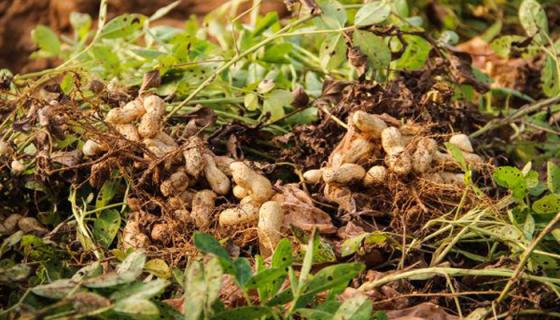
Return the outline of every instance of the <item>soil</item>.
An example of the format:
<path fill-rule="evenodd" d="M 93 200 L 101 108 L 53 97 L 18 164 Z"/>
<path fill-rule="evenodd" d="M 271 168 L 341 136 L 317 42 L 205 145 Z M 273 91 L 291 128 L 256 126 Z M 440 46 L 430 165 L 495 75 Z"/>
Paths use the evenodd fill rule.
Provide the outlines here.
<path fill-rule="evenodd" d="M 57 32 L 62 33 L 70 31 L 69 16 L 71 12 L 77 12 L 88 13 L 93 17 L 97 16 L 100 0 L 1 0 L 0 5 L 0 68 L 8 68 L 14 73 L 35 71 L 54 66 L 58 62 L 51 60 L 32 60 L 28 57 L 35 47 L 31 40 L 31 30 L 39 24 L 47 25 Z M 178 7 L 166 17 L 163 23 L 180 26 L 186 18 L 193 14 L 201 16 L 222 4 L 225 0 L 182 0 Z M 109 12 L 111 16 L 127 13 L 139 13 L 150 15 L 158 9 L 173 2 L 175 0 L 109 0 Z M 282 13 L 285 9 L 280 0 L 273 0 L 264 2 L 263 11 L 278 10 Z"/>

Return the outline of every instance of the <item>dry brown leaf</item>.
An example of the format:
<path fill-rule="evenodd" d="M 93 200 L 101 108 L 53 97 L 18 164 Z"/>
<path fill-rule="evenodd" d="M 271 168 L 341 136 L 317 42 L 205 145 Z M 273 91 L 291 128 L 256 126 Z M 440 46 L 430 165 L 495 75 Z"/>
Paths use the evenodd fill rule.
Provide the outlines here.
<path fill-rule="evenodd" d="M 315 227 L 322 233 L 335 233 L 337 229 L 332 223 L 330 216 L 319 208 L 315 207 L 311 198 L 307 193 L 302 190 L 295 184 L 288 184 L 280 187 L 282 192 L 273 197 L 273 200 L 279 201 L 282 205 L 285 215 L 284 220 L 284 224 L 287 228 L 291 225 L 306 231 L 311 231 Z"/>
<path fill-rule="evenodd" d="M 386 312 L 388 319 L 393 320 L 457 320 L 460 319 L 456 316 L 448 314 L 444 309 L 439 306 L 432 303 L 422 303 L 415 306 L 405 309 L 388 311 Z"/>

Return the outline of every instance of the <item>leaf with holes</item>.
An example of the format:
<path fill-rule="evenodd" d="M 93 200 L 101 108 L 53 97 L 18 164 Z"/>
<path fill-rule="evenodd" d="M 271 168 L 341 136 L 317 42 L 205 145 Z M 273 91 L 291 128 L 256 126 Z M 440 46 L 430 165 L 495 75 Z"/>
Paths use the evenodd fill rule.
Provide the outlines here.
<path fill-rule="evenodd" d="M 121 221 L 120 213 L 116 210 L 113 209 L 109 210 L 103 210 L 99 216 L 99 217 L 95 219 L 93 230 L 93 234 L 98 243 L 105 248 L 108 248 L 113 241 L 117 234 L 120 227 Z"/>
<path fill-rule="evenodd" d="M 534 202 L 532 207 L 535 212 L 541 214 L 549 214 L 556 213 L 560 212 L 560 194 L 550 194 L 544 196 L 540 199 Z"/>
<path fill-rule="evenodd" d="M 518 168 L 509 166 L 504 166 L 496 169 L 493 175 L 494 179 L 498 185 L 507 188 L 512 191 L 512 194 L 515 198 L 520 199 L 526 195 L 527 191 L 527 183 L 525 178 L 522 173 Z"/>
<path fill-rule="evenodd" d="M 329 71 L 334 69 L 340 66 L 346 59 L 346 52 L 347 48 L 344 42 L 344 39 L 341 33 L 336 34 L 328 37 L 322 44 L 320 48 L 319 55 L 321 67 Z"/>
<path fill-rule="evenodd" d="M 409 35 L 405 35 L 404 38 L 407 44 L 407 46 L 403 54 L 399 59 L 395 61 L 395 65 L 397 69 L 408 70 L 416 70 L 422 68 L 424 66 L 432 48 L 431 44 L 423 38 L 418 36 Z"/>
<path fill-rule="evenodd" d="M 353 34 L 352 41 L 354 46 L 358 48 L 361 52 L 367 56 L 370 64 L 375 70 L 384 69 L 388 67 L 391 60 L 391 53 L 386 43 L 382 38 L 371 33 L 366 31 L 356 30 Z"/>

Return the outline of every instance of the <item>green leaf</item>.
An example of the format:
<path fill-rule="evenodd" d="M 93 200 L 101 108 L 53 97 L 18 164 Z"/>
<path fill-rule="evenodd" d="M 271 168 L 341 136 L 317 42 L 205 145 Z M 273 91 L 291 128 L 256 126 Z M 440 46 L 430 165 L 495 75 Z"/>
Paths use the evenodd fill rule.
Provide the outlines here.
<path fill-rule="evenodd" d="M 332 320 L 333 318 L 333 314 L 325 311 L 315 309 L 307 308 L 300 308 L 295 311 L 295 312 L 300 315 L 303 319 L 324 320 Z"/>
<path fill-rule="evenodd" d="M 543 44 L 545 43 L 546 39 L 542 34 L 548 34 L 548 23 L 546 14 L 544 10 L 541 5 L 537 1 L 533 0 L 524 0 L 521 4 L 519 10 L 519 17 L 521 24 L 529 37 L 535 36 L 535 40 Z"/>
<path fill-rule="evenodd" d="M 292 246 L 290 240 L 283 238 L 278 244 L 272 256 L 271 261 L 271 270 L 284 270 L 285 272 L 284 276 L 282 276 L 276 279 L 276 282 L 272 281 L 269 281 L 268 285 L 265 286 L 260 284 L 259 279 L 267 276 L 256 274 L 252 279 L 256 282 L 260 289 L 259 290 L 261 294 L 264 298 L 268 299 L 272 295 L 276 294 L 282 285 L 284 279 L 288 269 L 292 264 Z M 271 273 L 280 272 L 278 271 L 272 271 L 264 270 L 258 273 L 264 272 Z M 251 279 L 250 284 L 252 285 Z"/>
<path fill-rule="evenodd" d="M 462 152 L 458 147 L 450 143 L 447 142 L 444 144 L 449 152 L 452 156 L 459 164 L 464 173 L 468 171 L 468 167 L 466 161 Z"/>
<path fill-rule="evenodd" d="M 354 47 L 356 47 L 364 54 L 368 57 L 369 64 L 375 69 L 378 70 L 387 68 L 389 66 L 391 59 L 391 53 L 383 38 L 377 36 L 372 33 L 365 31 L 357 30 L 353 32 L 352 42 Z"/>
<path fill-rule="evenodd" d="M 526 217 L 525 221 L 523 225 L 523 231 L 525 235 L 526 239 L 530 241 L 533 237 L 533 236 L 535 229 L 535 220 L 531 214 L 527 214 Z"/>
<path fill-rule="evenodd" d="M 264 55 L 262 59 L 263 61 L 273 63 L 288 63 L 290 59 L 287 59 L 288 54 L 291 52 L 293 47 L 290 43 L 284 42 L 285 43 L 280 43 L 272 45 L 266 48 Z"/>
<path fill-rule="evenodd" d="M 522 173 L 518 168 L 509 166 L 503 166 L 498 168 L 497 168 L 493 175 L 494 179 L 498 185 L 507 188 L 512 191 L 513 196 L 518 199 L 522 199 L 526 195 L 527 189 L 527 183 L 525 178 Z"/>
<path fill-rule="evenodd" d="M 195 246 L 197 247 L 197 249 L 205 253 L 210 253 L 229 261 L 231 261 L 231 259 L 227 252 L 225 248 L 223 248 L 220 244 L 215 238 L 208 234 L 199 232 L 195 232 L 193 237 Z"/>
<path fill-rule="evenodd" d="M 263 106 L 263 112 L 270 114 L 270 121 L 274 121 L 282 118 L 285 114 L 284 106 L 290 105 L 293 100 L 293 96 L 290 92 L 286 90 L 277 89 L 273 90 L 265 96 Z"/>
<path fill-rule="evenodd" d="M 144 267 L 145 271 L 146 271 L 158 277 L 163 279 L 167 279 L 171 278 L 171 270 L 167 263 L 164 260 L 160 259 L 152 259 L 147 262 Z"/>
<path fill-rule="evenodd" d="M 275 285 L 277 280 L 278 281 L 288 274 L 286 268 L 273 268 L 271 269 L 266 269 L 256 274 L 249 279 L 245 288 L 250 289 L 250 288 L 265 289 L 268 285 L 273 284 Z"/>
<path fill-rule="evenodd" d="M 149 299 L 157 296 L 163 292 L 166 287 L 170 284 L 169 281 L 164 280 L 160 279 L 156 279 L 148 282 L 137 282 L 133 284 L 126 286 L 110 295 L 112 301 L 114 301 L 131 298 L 138 299 Z"/>
<path fill-rule="evenodd" d="M 255 29 L 253 32 L 253 36 L 258 36 L 262 34 L 262 33 L 273 26 L 278 24 L 279 23 L 279 19 L 278 14 L 277 12 L 272 11 L 267 13 L 264 17 L 259 17 L 256 24 Z"/>
<path fill-rule="evenodd" d="M 103 184 L 97 196 L 95 207 L 98 209 L 105 208 L 103 207 L 107 206 L 117 193 L 118 191 L 118 181 L 112 180 L 106 180 Z"/>
<path fill-rule="evenodd" d="M 100 38 L 108 39 L 125 38 L 130 36 L 136 32 L 142 29 L 145 21 L 146 17 L 138 14 L 126 14 L 117 17 L 108 22 L 103 28 L 100 34 Z"/>
<path fill-rule="evenodd" d="M 363 233 L 361 234 L 345 240 L 342 244 L 341 247 L 341 253 L 342 257 L 345 257 L 354 254 L 361 247 L 363 240 L 368 234 L 369 233 Z"/>
<path fill-rule="evenodd" d="M 342 63 L 346 61 L 346 51 L 347 49 L 344 40 L 344 38 L 340 32 L 336 34 L 332 35 L 324 41 L 322 42 L 319 53 L 321 67 L 329 71 L 339 67 Z"/>
<path fill-rule="evenodd" d="M 560 194 L 550 194 L 544 196 L 540 199 L 534 202 L 532 208 L 536 213 L 543 214 L 549 214 L 556 213 L 560 212 Z"/>
<path fill-rule="evenodd" d="M 74 86 L 74 79 L 71 73 L 67 73 L 62 80 L 60 84 L 61 90 L 67 95 L 70 93 Z"/>
<path fill-rule="evenodd" d="M 70 15 L 70 22 L 76 34 L 80 40 L 85 39 L 91 28 L 92 20 L 90 15 L 77 12 L 72 12 Z"/>
<path fill-rule="evenodd" d="M 131 316 L 136 319 L 154 318 L 159 316 L 159 310 L 157 306 L 152 302 L 148 300 L 144 299 L 129 298 L 124 300 L 118 301 L 114 304 L 112 310 L 116 311 L 114 312 L 124 313 Z"/>
<path fill-rule="evenodd" d="M 300 272 L 299 283 L 300 288 L 305 285 L 311 270 L 313 262 L 313 258 L 315 255 L 315 251 L 318 249 L 320 240 L 319 233 L 314 228 L 311 236 L 306 247 L 306 250 L 302 265 Z"/>
<path fill-rule="evenodd" d="M 244 288 L 250 278 L 252 274 L 252 271 L 251 266 L 249 262 L 246 258 L 237 258 L 234 263 L 236 271 L 235 275 L 237 280 L 240 285 L 240 286 Z"/>
<path fill-rule="evenodd" d="M 99 244 L 105 248 L 108 248 L 113 241 L 116 236 L 120 228 L 121 220 L 120 214 L 117 210 L 111 209 L 109 210 L 103 210 L 99 216 L 99 217 L 95 219 L 93 230 L 93 234 L 95 238 L 99 243 Z"/>
<path fill-rule="evenodd" d="M 559 193 L 560 191 L 560 166 L 557 165 L 551 161 L 547 161 L 547 186 L 550 192 L 555 193 Z"/>
<path fill-rule="evenodd" d="M 371 302 L 367 296 L 359 294 L 345 300 L 339 308 L 332 319 L 335 320 L 367 320 L 371 319 L 371 315 L 373 307 Z"/>
<path fill-rule="evenodd" d="M 364 270 L 364 265 L 360 263 L 344 263 L 340 264 L 329 266 L 322 269 L 316 274 L 313 277 L 305 286 L 304 292 L 306 295 L 319 293 L 320 292 L 335 288 L 341 285 L 346 284 Z"/>
<path fill-rule="evenodd" d="M 317 3 L 321 10 L 320 20 L 327 28 L 334 29 L 338 29 L 343 27 L 347 21 L 347 15 L 345 10 L 343 6 L 338 1 L 332 0 L 318 0 Z"/>
<path fill-rule="evenodd" d="M 246 109 L 250 111 L 254 111 L 258 109 L 259 107 L 258 95 L 254 93 L 248 93 L 244 98 L 244 105 Z"/>
<path fill-rule="evenodd" d="M 513 42 L 519 42 L 523 40 L 524 40 L 524 38 L 520 36 L 514 35 L 506 35 L 508 36 L 503 36 L 498 38 L 491 42 L 491 46 L 495 53 L 500 56 L 506 58 L 510 56 Z"/>
<path fill-rule="evenodd" d="M 31 36 L 33 41 L 40 49 L 46 56 L 51 57 L 59 55 L 61 48 L 61 44 L 55 32 L 54 32 L 49 28 L 43 25 L 39 25 L 32 31 Z"/>
<path fill-rule="evenodd" d="M 405 35 L 404 38 L 407 44 L 407 46 L 403 54 L 395 63 L 396 68 L 402 70 L 418 70 L 424 66 L 432 48 L 432 45 L 428 41 L 421 37 L 417 36 L 409 35 Z"/>
<path fill-rule="evenodd" d="M 219 313 L 209 319 L 216 320 L 241 320 L 260 319 L 270 315 L 274 312 L 271 308 L 262 306 L 246 306 L 240 307 L 235 309 L 229 310 Z"/>
<path fill-rule="evenodd" d="M 366 26 L 380 23 L 386 20 L 391 12 L 391 6 L 384 1 L 377 1 L 375 2 L 367 3 L 358 10 L 355 17 L 355 26 Z"/>
<path fill-rule="evenodd" d="M 541 71 L 541 75 L 542 89 L 545 94 L 549 97 L 557 96 L 560 92 L 560 78 L 559 78 L 557 61 L 551 57 L 547 56 L 544 64 Z"/>

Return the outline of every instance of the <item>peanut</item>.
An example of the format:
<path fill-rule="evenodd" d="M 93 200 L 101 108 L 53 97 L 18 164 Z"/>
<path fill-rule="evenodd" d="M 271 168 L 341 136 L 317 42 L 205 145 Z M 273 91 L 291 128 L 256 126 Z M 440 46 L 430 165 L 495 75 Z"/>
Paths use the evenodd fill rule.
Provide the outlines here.
<path fill-rule="evenodd" d="M 243 162 L 233 162 L 230 166 L 232 174 L 233 180 L 239 185 L 244 188 L 248 190 L 252 199 L 258 203 L 262 203 L 270 199 L 273 194 L 272 185 L 269 180 L 265 177 L 257 173 L 250 168 Z"/>
<path fill-rule="evenodd" d="M 184 171 L 180 170 L 173 174 L 160 185 L 160 189 L 161 193 L 165 196 L 169 196 L 179 194 L 187 189 L 189 185 L 190 179 Z"/>
<path fill-rule="evenodd" d="M 397 128 L 393 127 L 388 127 L 382 131 L 381 136 L 382 146 L 384 150 L 388 155 L 392 155 L 401 153 L 404 148 L 404 144 L 402 140 L 402 136 L 400 132 Z"/>
<path fill-rule="evenodd" d="M 364 168 L 359 165 L 354 164 L 350 163 L 346 163 L 337 168 L 323 168 L 323 180 L 327 183 L 333 183 L 346 184 L 363 179 L 366 173 Z"/>
<path fill-rule="evenodd" d="M 220 226 L 230 226 L 255 222 L 259 216 L 259 209 L 258 204 L 252 200 L 247 202 L 241 203 L 238 207 L 226 209 L 221 212 L 219 216 L 219 222 Z"/>
<path fill-rule="evenodd" d="M 218 194 L 222 195 L 226 195 L 230 190 L 231 185 L 228 177 L 217 167 L 215 162 L 214 157 L 208 154 L 204 154 L 204 159 L 206 163 L 204 168 L 205 176 L 212 190 Z"/>
<path fill-rule="evenodd" d="M 386 124 L 379 116 L 362 111 L 356 111 L 352 116 L 352 122 L 358 129 L 374 138 L 377 138 L 381 136 L 381 132 L 388 126 Z"/>
<path fill-rule="evenodd" d="M 213 191 L 209 190 L 203 190 L 196 193 L 193 198 L 191 215 L 195 222 L 195 225 L 200 229 L 206 228 L 210 225 L 211 219 L 211 215 L 215 207 L 215 203 L 216 195 Z"/>
<path fill-rule="evenodd" d="M 320 183 L 322 179 L 323 173 L 321 169 L 313 169 L 305 172 L 303 174 L 304 181 L 309 184 L 316 184 Z"/>
<path fill-rule="evenodd" d="M 471 153 L 474 152 L 471 142 L 468 136 L 464 134 L 455 134 L 449 139 L 449 143 L 450 143 L 456 146 L 461 150 L 465 152 Z"/>
<path fill-rule="evenodd" d="M 281 229 L 283 224 L 284 214 L 281 204 L 276 201 L 266 201 L 261 207 L 259 211 L 258 230 L 259 243 L 261 248 L 261 253 L 265 256 L 269 256 L 272 252 L 282 237 Z"/>
<path fill-rule="evenodd" d="M 364 185 L 368 187 L 371 186 L 384 184 L 386 181 L 387 173 L 387 169 L 383 166 L 378 165 L 370 168 L 367 172 L 363 180 Z"/>

